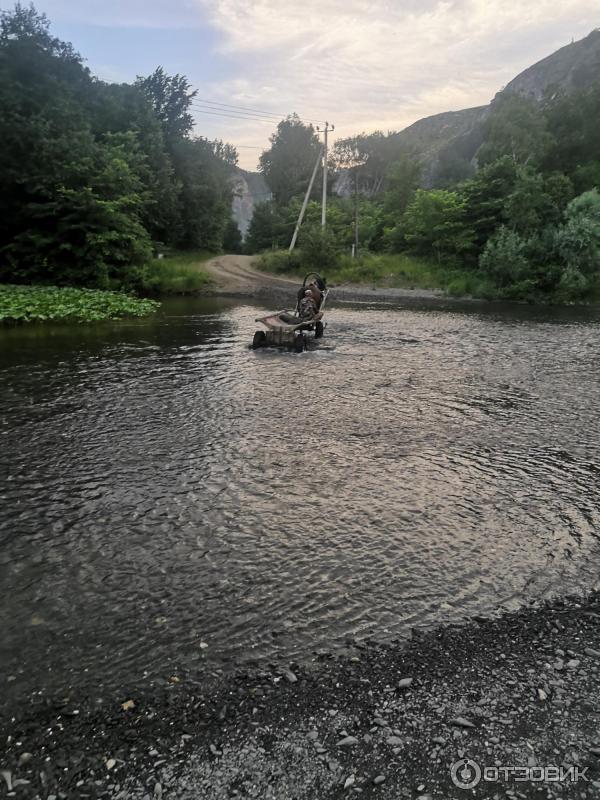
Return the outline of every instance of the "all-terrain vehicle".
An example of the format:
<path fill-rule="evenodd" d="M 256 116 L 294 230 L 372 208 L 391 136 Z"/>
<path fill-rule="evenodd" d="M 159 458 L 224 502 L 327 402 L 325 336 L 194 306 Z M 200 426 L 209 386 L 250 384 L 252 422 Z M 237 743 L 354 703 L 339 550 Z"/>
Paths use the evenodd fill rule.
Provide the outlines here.
<path fill-rule="evenodd" d="M 294 311 L 282 310 L 257 319 L 267 330 L 257 330 L 253 336 L 252 349 L 263 347 L 281 347 L 301 352 L 307 348 L 308 333 L 314 332 L 314 339 L 320 339 L 324 333 L 323 313 L 329 291 L 325 279 L 315 272 L 311 272 L 305 276 L 301 287 L 298 292 L 296 306 Z"/>

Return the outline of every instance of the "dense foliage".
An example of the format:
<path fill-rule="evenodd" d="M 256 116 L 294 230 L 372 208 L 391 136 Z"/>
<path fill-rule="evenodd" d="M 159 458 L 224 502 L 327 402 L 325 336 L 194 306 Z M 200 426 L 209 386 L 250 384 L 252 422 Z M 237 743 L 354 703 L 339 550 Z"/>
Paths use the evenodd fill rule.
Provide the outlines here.
<path fill-rule="evenodd" d="M 135 298 L 119 292 L 67 287 L 10 285 L 0 283 L 0 323 L 58 320 L 63 321 L 84 321 L 89 322 L 128 316 L 137 317 L 146 315 L 154 311 L 159 307 L 159 303 L 153 300 Z"/>
<path fill-rule="evenodd" d="M 161 68 L 132 85 L 107 84 L 93 77 L 71 45 L 52 37 L 47 18 L 32 7 L 17 5 L 13 11 L 0 13 L 0 216 L 0 269 L 4 280 L 109 287 L 129 284 L 132 267 L 150 262 L 158 242 L 174 247 L 220 251 L 230 218 L 229 169 L 236 156 L 232 147 L 193 136 L 190 106 L 194 94 L 184 76 L 167 76 Z"/>
<path fill-rule="evenodd" d="M 334 155 L 344 196 L 329 199 L 327 233 L 319 232 L 320 204 L 310 201 L 298 244 L 300 252 L 292 257 L 277 255 L 263 261 L 277 269 L 302 263 L 311 268 L 321 267 L 340 277 L 403 281 L 407 257 L 421 266 L 422 285 L 430 286 L 436 275 L 440 285 L 454 292 L 460 287 L 491 297 L 568 302 L 600 297 L 600 136 L 600 82 L 569 93 L 554 89 L 542 102 L 509 94 L 498 97 L 485 120 L 455 152 L 442 151 L 437 164 L 437 185 L 430 189 L 418 188 L 432 182 L 431 166 L 416 147 L 393 134 L 362 135 L 336 142 Z M 284 249 L 289 245 L 301 202 L 301 190 L 258 207 L 246 243 L 250 252 Z M 352 269 L 345 259 L 355 239 L 356 219 L 361 252 Z M 396 268 L 376 254 L 396 255 Z M 469 161 L 465 155 L 476 141 L 476 158 Z M 410 282 L 420 283 L 411 268 Z"/>

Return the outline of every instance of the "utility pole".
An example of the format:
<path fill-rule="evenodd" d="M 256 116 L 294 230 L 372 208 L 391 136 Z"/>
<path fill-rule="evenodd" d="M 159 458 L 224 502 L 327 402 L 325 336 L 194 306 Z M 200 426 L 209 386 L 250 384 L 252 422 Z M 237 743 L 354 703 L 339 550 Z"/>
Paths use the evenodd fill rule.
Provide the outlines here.
<path fill-rule="evenodd" d="M 322 205 L 322 216 L 321 223 L 323 230 L 326 226 L 326 216 L 327 194 L 327 188 L 328 166 L 327 160 L 328 156 L 328 132 L 336 130 L 334 126 L 329 127 L 329 124 L 326 120 L 325 127 L 322 131 L 324 135 L 323 156 L 323 182 Z M 320 132 L 320 128 L 318 127 L 315 129 Z"/>
<path fill-rule="evenodd" d="M 359 239 L 358 214 L 358 164 L 354 168 L 354 240 L 355 238 L 353 257 L 358 257 Z"/>
<path fill-rule="evenodd" d="M 289 249 L 290 254 L 295 246 L 300 227 L 302 223 L 308 202 L 323 152 L 323 148 L 321 148 L 314 167 L 307 191 L 306 192 L 304 199 Z"/>

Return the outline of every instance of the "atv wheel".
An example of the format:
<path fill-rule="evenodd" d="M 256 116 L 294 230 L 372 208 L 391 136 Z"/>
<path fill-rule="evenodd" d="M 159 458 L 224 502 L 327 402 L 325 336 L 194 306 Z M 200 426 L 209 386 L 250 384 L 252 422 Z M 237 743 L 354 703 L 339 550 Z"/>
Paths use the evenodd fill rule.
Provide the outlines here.
<path fill-rule="evenodd" d="M 315 339 L 317 339 L 322 338 L 322 337 L 324 333 L 324 326 L 322 321 L 318 320 L 316 323 L 315 328 Z"/>
<path fill-rule="evenodd" d="M 295 352 L 299 353 L 303 352 L 306 348 L 305 338 L 303 334 L 300 334 L 295 337 L 294 346 Z"/>
<path fill-rule="evenodd" d="M 265 345 L 266 341 L 266 336 L 265 331 L 257 330 L 254 335 L 252 345 L 252 349 L 257 349 Z"/>

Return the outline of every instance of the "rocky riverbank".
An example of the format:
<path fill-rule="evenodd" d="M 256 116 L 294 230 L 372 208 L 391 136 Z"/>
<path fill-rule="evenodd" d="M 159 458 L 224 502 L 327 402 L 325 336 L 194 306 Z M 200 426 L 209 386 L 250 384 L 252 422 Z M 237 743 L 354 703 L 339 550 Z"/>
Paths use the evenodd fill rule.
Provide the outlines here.
<path fill-rule="evenodd" d="M 491 619 L 414 634 L 409 643 L 357 644 L 356 655 L 337 659 L 321 653 L 310 664 L 229 676 L 210 675 L 199 682 L 190 677 L 166 676 L 163 687 L 136 691 L 130 688 L 112 702 L 69 696 L 50 698 L 40 694 L 27 698 L 2 721 L 2 793 L 16 798 L 178 798 L 212 800 L 235 798 L 322 800 L 333 798 L 448 800 L 455 798 L 594 798 L 600 795 L 600 593 L 583 600 L 573 598 Z M 459 761 L 457 781 L 477 778 L 475 766 L 462 767 L 467 758 L 488 769 L 473 789 L 458 788 L 451 778 L 451 766 Z"/>

